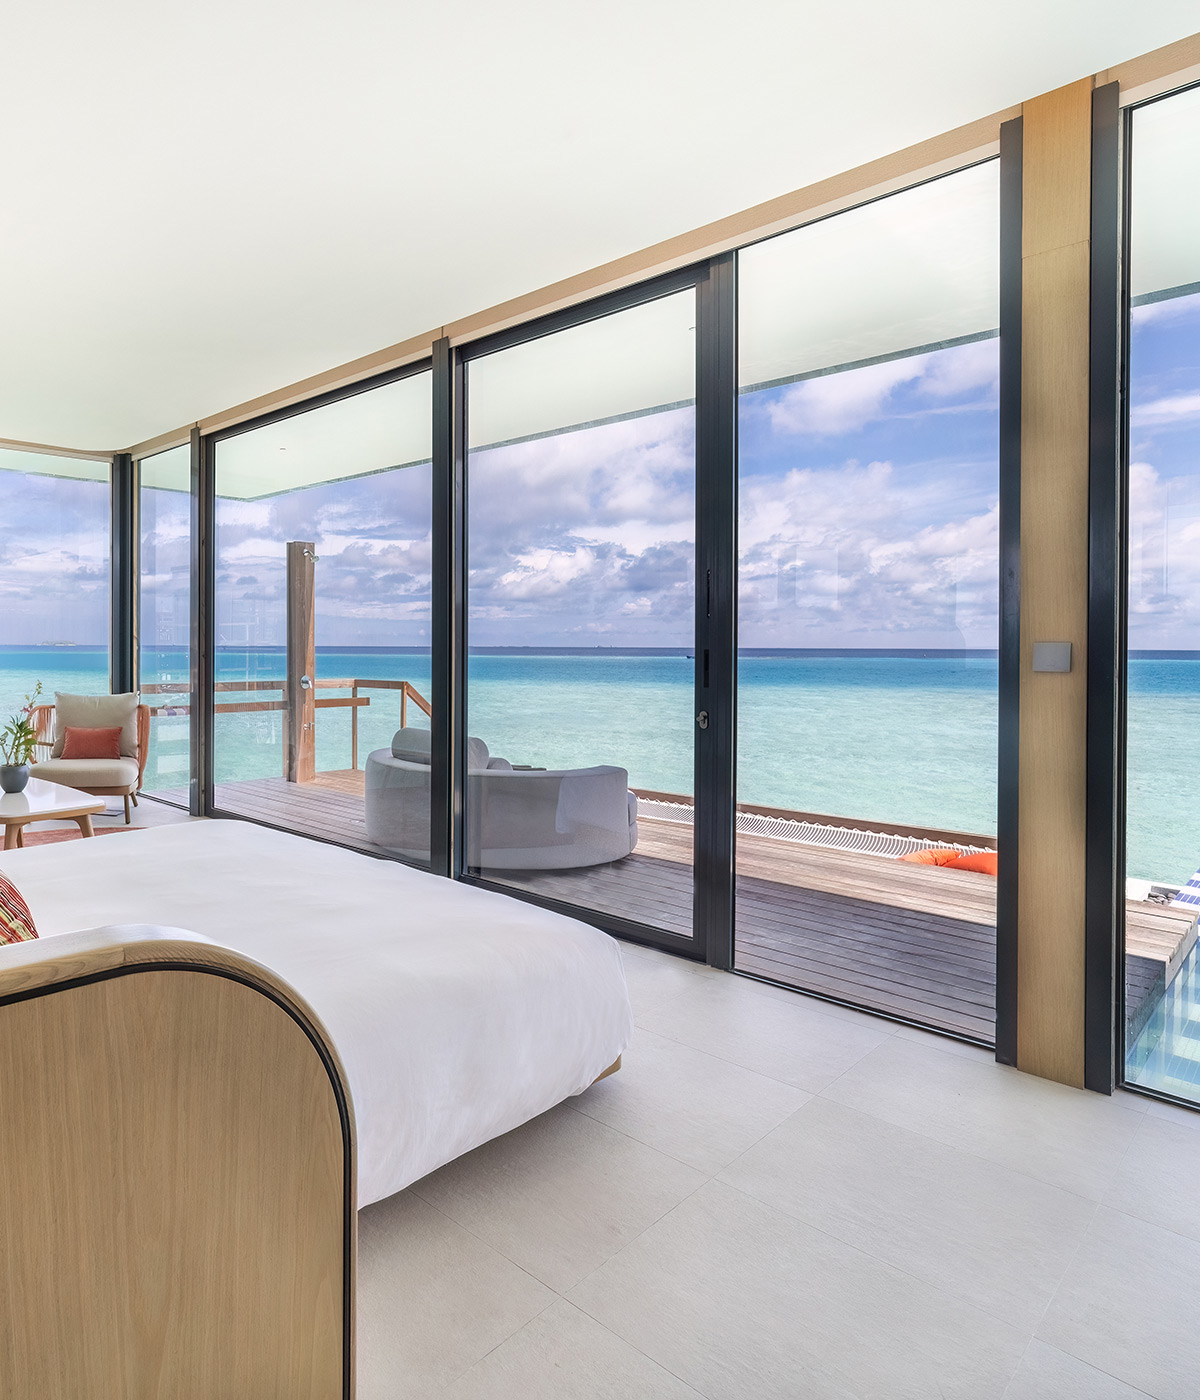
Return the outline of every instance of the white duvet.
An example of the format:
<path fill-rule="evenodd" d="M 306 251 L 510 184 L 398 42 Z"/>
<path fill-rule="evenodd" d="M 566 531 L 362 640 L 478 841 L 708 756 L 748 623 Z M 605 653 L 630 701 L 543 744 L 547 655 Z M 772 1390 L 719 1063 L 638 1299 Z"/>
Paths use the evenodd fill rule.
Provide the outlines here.
<path fill-rule="evenodd" d="M 609 936 L 578 922 L 519 901 L 351 852 L 234 820 L 191 823 L 3 853 L 0 864 L 28 901 L 41 937 L 110 924 L 145 923 L 188 928 L 267 965 L 293 986 L 326 1026 L 345 1065 L 357 1123 L 359 1206 L 387 1197 L 433 1169 L 582 1091 L 626 1049 L 633 1030 L 619 947 Z"/>

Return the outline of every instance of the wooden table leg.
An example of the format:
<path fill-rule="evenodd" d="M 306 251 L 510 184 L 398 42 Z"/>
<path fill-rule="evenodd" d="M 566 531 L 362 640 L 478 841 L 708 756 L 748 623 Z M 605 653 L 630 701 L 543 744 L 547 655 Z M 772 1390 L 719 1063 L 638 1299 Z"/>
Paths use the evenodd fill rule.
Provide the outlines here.
<path fill-rule="evenodd" d="M 75 819 L 83 838 L 91 838 L 94 834 L 90 814 L 83 814 Z"/>
<path fill-rule="evenodd" d="M 4 850 L 8 851 L 18 847 L 21 828 L 19 823 L 5 823 Z"/>

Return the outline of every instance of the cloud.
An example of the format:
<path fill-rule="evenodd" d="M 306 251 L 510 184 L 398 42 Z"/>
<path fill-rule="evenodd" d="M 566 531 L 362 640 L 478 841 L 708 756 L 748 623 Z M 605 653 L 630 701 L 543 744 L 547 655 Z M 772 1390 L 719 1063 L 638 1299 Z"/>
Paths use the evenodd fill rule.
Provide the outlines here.
<path fill-rule="evenodd" d="M 896 387 L 919 378 L 922 369 L 918 360 L 898 360 L 847 372 L 805 380 L 791 387 L 782 398 L 769 406 L 770 421 L 776 432 L 794 435 L 805 434 L 839 435 L 860 429 L 879 416 Z"/>
<path fill-rule="evenodd" d="M 772 428 L 781 434 L 832 436 L 862 431 L 868 424 L 895 413 L 897 391 L 904 387 L 910 400 L 917 394 L 941 401 L 988 389 L 993 397 L 998 387 L 998 343 L 994 338 L 940 351 L 904 358 L 802 381 L 788 388 L 782 396 L 769 403 L 768 412 Z"/>
<path fill-rule="evenodd" d="M 874 645 L 996 646 L 998 607 L 998 507 L 994 487 L 960 490 L 954 513 L 946 517 L 946 477 L 940 472 L 902 470 L 887 462 L 849 462 L 820 470 L 795 468 L 781 480 L 753 479 L 743 486 L 739 607 L 742 641 L 747 646 Z"/>
<path fill-rule="evenodd" d="M 1131 426 L 1138 427 L 1173 424 L 1200 418 L 1200 392 L 1169 396 L 1144 402 L 1135 402 L 1131 408 L 1130 416 Z"/>

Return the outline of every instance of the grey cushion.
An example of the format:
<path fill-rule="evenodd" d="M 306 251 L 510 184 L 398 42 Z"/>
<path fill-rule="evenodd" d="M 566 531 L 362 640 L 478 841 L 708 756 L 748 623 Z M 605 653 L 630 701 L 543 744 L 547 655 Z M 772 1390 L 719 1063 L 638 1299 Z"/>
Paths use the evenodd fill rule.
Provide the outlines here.
<path fill-rule="evenodd" d="M 138 763 L 131 759 L 73 759 L 51 758 L 35 765 L 31 772 L 39 779 L 65 786 L 83 789 L 104 787 L 136 789 L 138 778 Z"/>
<path fill-rule="evenodd" d="M 68 727 L 95 728 L 121 728 L 120 753 L 127 758 L 137 759 L 137 710 L 139 698 L 135 692 L 112 695 L 77 695 L 55 692 L 55 737 L 52 756 L 55 760 L 61 757 L 65 739 L 65 732 Z"/>
<path fill-rule="evenodd" d="M 512 763 L 500 756 L 490 756 L 486 765 L 487 771 L 513 771 Z"/>
<path fill-rule="evenodd" d="M 398 730 L 394 736 L 391 745 L 392 756 L 405 761 L 429 765 L 431 760 L 431 730 L 409 726 Z"/>
<path fill-rule="evenodd" d="M 488 766 L 489 754 L 488 746 L 483 740 L 473 737 L 469 737 L 467 747 L 467 771 L 485 770 Z"/>

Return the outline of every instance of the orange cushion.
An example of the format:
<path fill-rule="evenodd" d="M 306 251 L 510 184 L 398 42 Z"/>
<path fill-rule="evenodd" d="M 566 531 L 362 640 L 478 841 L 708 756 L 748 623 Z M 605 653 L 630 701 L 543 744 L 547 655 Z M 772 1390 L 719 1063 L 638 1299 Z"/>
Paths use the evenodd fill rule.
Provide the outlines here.
<path fill-rule="evenodd" d="M 121 757 L 120 743 L 122 731 L 121 727 L 105 728 L 66 727 L 61 759 L 102 759 L 115 760 Z"/>
<path fill-rule="evenodd" d="M 997 876 L 997 853 L 993 851 L 985 851 L 976 853 L 963 855 L 948 864 L 948 868 L 975 872 L 993 876 Z"/>
<path fill-rule="evenodd" d="M 28 906 L 16 888 L 6 876 L 0 873 L 0 945 L 16 943 L 36 939 L 38 935 Z"/>
<path fill-rule="evenodd" d="M 949 848 L 929 848 L 908 853 L 899 857 L 901 861 L 923 865 L 942 866 L 949 865 L 958 859 L 960 854 L 957 849 Z"/>

